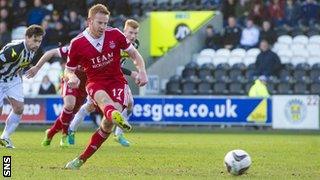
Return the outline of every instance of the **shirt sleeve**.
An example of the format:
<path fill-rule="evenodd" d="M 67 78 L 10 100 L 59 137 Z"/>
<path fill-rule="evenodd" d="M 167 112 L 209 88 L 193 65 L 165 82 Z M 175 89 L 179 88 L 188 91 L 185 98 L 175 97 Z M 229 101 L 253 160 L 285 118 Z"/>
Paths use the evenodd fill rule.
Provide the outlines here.
<path fill-rule="evenodd" d="M 66 69 L 67 68 L 71 70 L 75 70 L 76 69 L 80 59 L 79 58 L 79 51 L 77 49 L 77 45 L 75 45 L 76 42 L 75 41 L 71 42 L 71 43 L 69 47 L 69 53 L 67 57 Z"/>
<path fill-rule="evenodd" d="M 57 50 L 59 50 L 60 57 L 64 59 L 67 59 L 69 50 L 69 46 L 64 46 L 62 47 L 61 47 Z"/>
<path fill-rule="evenodd" d="M 119 29 L 118 32 L 118 41 L 120 48 L 121 49 L 126 51 L 132 47 L 133 47 L 131 43 Z"/>
<path fill-rule="evenodd" d="M 14 49 L 14 47 L 3 47 L 5 48 L 1 49 L 0 54 L 0 65 L 2 65 L 8 62 L 12 62 L 16 60 L 17 59 L 19 55 L 17 51 L 17 50 Z"/>

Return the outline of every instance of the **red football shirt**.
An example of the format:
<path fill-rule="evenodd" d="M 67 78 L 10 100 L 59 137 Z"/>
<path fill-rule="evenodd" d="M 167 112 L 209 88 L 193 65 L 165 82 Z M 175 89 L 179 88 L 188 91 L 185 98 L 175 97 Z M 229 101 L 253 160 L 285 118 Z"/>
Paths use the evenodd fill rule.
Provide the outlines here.
<path fill-rule="evenodd" d="M 84 91 L 85 91 L 85 87 L 87 80 L 87 78 L 85 73 L 78 65 L 78 67 L 75 72 L 75 73 L 80 80 L 80 82 L 79 89 L 80 89 Z M 63 46 L 58 49 L 60 54 L 60 56 L 61 58 L 66 59 L 68 58 L 69 46 Z M 63 79 L 62 82 L 63 84 Z"/>
<path fill-rule="evenodd" d="M 78 37 L 74 38 L 71 42 L 66 67 L 70 69 L 75 70 L 78 64 L 82 67 L 86 73 L 88 79 L 88 83 L 92 82 L 97 83 L 104 81 L 119 81 L 125 83 L 127 83 L 121 70 L 121 50 L 127 50 L 133 47 L 130 42 L 124 35 L 121 31 L 116 28 L 107 28 L 103 36 L 97 39 L 93 39 L 89 33 L 87 29 L 81 33 Z"/>

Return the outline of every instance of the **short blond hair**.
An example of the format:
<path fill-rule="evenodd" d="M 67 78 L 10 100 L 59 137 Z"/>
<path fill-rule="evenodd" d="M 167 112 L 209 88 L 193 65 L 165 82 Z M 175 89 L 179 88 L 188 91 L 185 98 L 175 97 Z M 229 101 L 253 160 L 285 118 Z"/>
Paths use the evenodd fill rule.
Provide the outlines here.
<path fill-rule="evenodd" d="M 92 18 L 94 16 L 98 13 L 107 14 L 105 15 L 110 15 L 110 12 L 106 6 L 102 4 L 97 4 L 93 6 L 89 9 L 88 14 L 88 18 Z"/>
<path fill-rule="evenodd" d="M 129 20 L 126 20 L 124 28 L 128 27 L 132 27 L 134 29 L 140 28 L 138 27 L 140 26 L 138 22 L 132 19 L 127 19 Z"/>

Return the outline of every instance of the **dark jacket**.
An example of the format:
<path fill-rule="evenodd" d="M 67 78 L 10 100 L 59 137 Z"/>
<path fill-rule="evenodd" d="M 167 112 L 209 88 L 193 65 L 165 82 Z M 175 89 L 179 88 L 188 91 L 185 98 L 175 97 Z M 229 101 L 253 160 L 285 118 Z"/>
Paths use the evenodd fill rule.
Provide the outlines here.
<path fill-rule="evenodd" d="M 257 57 L 255 65 L 255 75 L 259 76 L 262 75 L 268 76 L 277 75 L 281 68 L 281 63 L 280 59 L 277 54 L 271 51 L 272 50 L 268 50 L 264 52 L 261 52 Z"/>

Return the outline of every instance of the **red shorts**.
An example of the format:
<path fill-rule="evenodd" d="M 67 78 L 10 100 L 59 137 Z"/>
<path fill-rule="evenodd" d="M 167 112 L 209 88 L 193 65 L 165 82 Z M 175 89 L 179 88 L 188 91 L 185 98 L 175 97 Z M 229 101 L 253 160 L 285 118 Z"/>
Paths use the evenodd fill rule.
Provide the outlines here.
<path fill-rule="evenodd" d="M 76 104 L 75 104 L 73 112 L 75 113 L 78 112 L 79 108 L 83 105 L 86 99 L 87 95 L 87 94 L 84 88 L 75 88 L 73 89 L 67 86 L 67 84 L 62 82 L 61 85 L 62 89 L 61 93 L 62 97 L 64 97 L 68 95 L 74 96 L 76 99 Z"/>
<path fill-rule="evenodd" d="M 106 92 L 114 102 L 117 102 L 121 104 L 122 106 L 127 107 L 129 102 L 131 99 L 129 98 L 132 98 L 131 92 L 128 85 L 125 83 L 120 82 L 116 81 L 103 81 L 105 82 L 100 82 L 96 83 L 92 82 L 88 83 L 86 87 L 88 93 L 91 98 L 94 99 L 94 97 L 95 93 L 99 90 L 102 90 Z"/>

